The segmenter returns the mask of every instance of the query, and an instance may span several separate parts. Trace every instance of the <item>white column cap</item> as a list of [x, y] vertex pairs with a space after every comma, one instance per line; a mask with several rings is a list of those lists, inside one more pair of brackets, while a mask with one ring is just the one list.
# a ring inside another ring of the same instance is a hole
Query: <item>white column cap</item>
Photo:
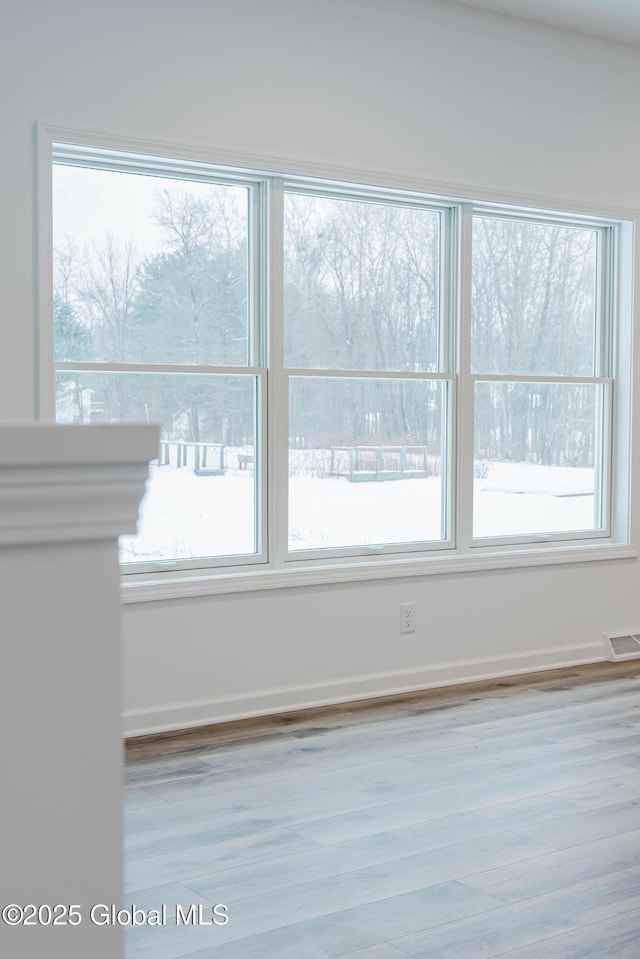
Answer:
[[106, 424], [84, 425], [55, 425], [34, 423], [0, 426], [0, 545], [115, 539], [121, 534], [135, 532], [140, 501], [144, 493], [149, 461], [158, 456], [159, 427], [150, 425]]

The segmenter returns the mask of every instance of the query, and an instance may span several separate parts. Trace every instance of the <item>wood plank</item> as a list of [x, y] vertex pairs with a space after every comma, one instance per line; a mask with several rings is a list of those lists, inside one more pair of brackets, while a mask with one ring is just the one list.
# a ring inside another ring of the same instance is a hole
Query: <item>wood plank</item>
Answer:
[[502, 959], [541, 959], [541, 955], [546, 959], [637, 959], [639, 954], [640, 934], [640, 912], [637, 907], [622, 915], [605, 921], [597, 922], [563, 934], [541, 940], [535, 945], [500, 954]]
[[[546, 949], [550, 937], [572, 930], [580, 929], [620, 919], [624, 922], [625, 915], [640, 906], [640, 866], [624, 872], [615, 873], [544, 895], [452, 923], [446, 923], [430, 929], [392, 939], [395, 946], [416, 959], [430, 959], [434, 956], [453, 955], [458, 959], [476, 959], [479, 955], [486, 959], [538, 943], [537, 959], [548, 956]], [[611, 951], [610, 958], [617, 957], [617, 953]]]
[[129, 753], [126, 817], [127, 897], [141, 908], [198, 904], [227, 903], [231, 920], [224, 927], [138, 927], [128, 933], [128, 959], [415, 959], [500, 957], [512, 959], [638, 959], [640, 890], [640, 667], [635, 663], [509, 680], [291, 716], [137, 744]]
[[640, 829], [553, 852], [532, 859], [524, 868], [511, 865], [487, 870], [483, 869], [464, 878], [465, 883], [506, 903], [527, 899], [583, 881], [632, 868], [640, 861]]

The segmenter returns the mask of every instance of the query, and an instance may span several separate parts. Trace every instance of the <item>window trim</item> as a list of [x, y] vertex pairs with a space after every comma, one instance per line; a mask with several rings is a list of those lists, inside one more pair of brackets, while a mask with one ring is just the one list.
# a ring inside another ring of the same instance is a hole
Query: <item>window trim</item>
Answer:
[[[640, 224], [640, 213], [598, 204], [430, 181], [372, 170], [363, 171], [270, 157], [248, 156], [181, 144], [146, 141], [64, 128], [37, 122], [35, 142], [37, 218], [37, 260], [36, 279], [37, 335], [36, 418], [54, 422], [52, 291], [52, 205], [51, 172], [53, 143], [62, 144], [87, 152], [111, 151], [169, 158], [161, 167], [166, 176], [173, 162], [179, 178], [197, 178], [204, 167], [217, 166], [223, 183], [231, 177], [258, 185], [267, 176], [282, 189], [303, 181], [313, 192], [327, 190], [356, 197], [360, 190], [370, 199], [391, 200], [399, 190], [409, 204], [453, 209], [449, 243], [459, 256], [451, 258], [454, 275], [459, 262], [463, 279], [458, 275], [444, 276], [442, 287], [458, 316], [470, 312], [471, 288], [469, 264], [471, 211], [578, 225], [615, 226], [615, 239], [606, 251], [612, 267], [611, 284], [603, 284], [602, 296], [616, 318], [611, 327], [610, 353], [616, 377], [610, 428], [612, 514], [609, 536], [578, 538], [559, 542], [491, 544], [472, 539], [469, 531], [458, 526], [458, 549], [435, 549], [427, 556], [394, 555], [340, 557], [328, 562], [323, 555], [311, 560], [288, 560], [285, 568], [275, 568], [273, 561], [249, 566], [242, 562], [224, 571], [212, 566], [149, 574], [137, 569], [128, 574], [122, 591], [125, 603], [250, 590], [387, 579], [480, 570], [628, 559], [639, 556], [630, 541], [631, 497], [631, 423], [633, 298], [632, 279], [638, 254], [634, 249], [634, 233]], [[284, 465], [271, 456], [264, 467], [268, 481], [260, 510], [269, 505], [268, 535], [276, 546], [287, 538], [287, 525], [274, 529], [276, 499], [286, 496], [286, 484], [278, 483]], [[458, 399], [452, 430], [451, 470], [464, 452], [461, 441], [473, 443], [473, 431], [467, 428], [470, 389], [459, 390], [454, 376]], [[274, 271], [257, 292], [261, 309], [278, 310], [282, 304], [282, 292], [273, 281]], [[277, 188], [267, 198], [262, 190], [260, 203], [270, 205], [270, 254], [276, 267], [283, 252], [274, 247], [277, 218]], [[264, 345], [262, 372], [278, 354], [278, 335], [271, 323], [270, 343]], [[450, 343], [450, 360], [457, 359], [459, 370], [470, 357], [469, 342]], [[456, 514], [471, 521], [471, 511], [463, 508], [471, 484], [458, 483]], [[270, 440], [287, 461], [277, 424]], [[274, 396], [273, 375], [265, 376], [270, 403], [284, 400]], [[225, 372], [249, 372], [249, 368], [224, 368]], [[470, 322], [458, 324], [470, 337]], [[287, 429], [273, 411], [281, 433]]]
[[222, 574], [193, 575], [186, 572], [182, 575], [155, 573], [152, 578], [141, 576], [123, 578], [121, 590], [122, 602], [129, 604], [241, 592], [403, 579], [504, 569], [544, 567], [607, 561], [636, 560], [639, 554], [632, 546], [612, 543], [577, 543], [572, 546], [549, 548], [548, 544], [522, 549], [487, 548], [474, 554], [461, 551], [452, 556], [439, 554], [418, 559], [406, 558], [401, 559], [373, 558], [355, 563], [334, 563], [283, 569], [240, 570]]
[[[254, 378], [255, 388], [254, 446], [256, 452], [254, 479], [254, 552], [175, 559], [151, 560], [121, 564], [121, 573], [125, 576], [177, 570], [201, 570], [205, 567], [214, 571], [241, 566], [263, 567], [268, 564], [268, 537], [265, 524], [268, 515], [266, 485], [265, 481], [268, 451], [261, 425], [267, 421], [267, 395], [266, 384], [268, 371], [264, 362], [265, 350], [262, 333], [265, 327], [264, 270], [260, 269], [265, 227], [265, 178], [239, 171], [232, 177], [223, 176], [217, 171], [207, 174], [203, 167], [195, 178], [189, 170], [183, 171], [177, 161], [169, 160], [166, 165], [156, 157], [138, 157], [130, 163], [104, 150], [94, 152], [75, 144], [65, 144], [53, 139], [51, 146], [51, 172], [56, 165], [139, 175], [163, 176], [191, 182], [195, 180], [219, 186], [245, 188], [247, 195], [247, 349], [245, 365], [184, 364], [134, 362], [88, 361], [58, 361], [53, 358], [53, 378], [61, 371], [83, 371], [101, 374], [116, 373], [198, 376], [242, 376]], [[51, 329], [52, 357], [55, 345]], [[55, 421], [55, 394], [52, 400]]]

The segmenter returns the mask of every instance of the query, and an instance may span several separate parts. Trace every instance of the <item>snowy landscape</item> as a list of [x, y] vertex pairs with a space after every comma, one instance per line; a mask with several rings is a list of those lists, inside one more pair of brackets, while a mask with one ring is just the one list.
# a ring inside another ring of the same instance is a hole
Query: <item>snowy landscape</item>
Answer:
[[[134, 564], [201, 565], [258, 552], [254, 448], [285, 434], [290, 438], [288, 544], [294, 558], [310, 552], [436, 543], [453, 534], [442, 527], [449, 512], [440, 461], [444, 449], [456, 442], [457, 414], [443, 344], [469, 336], [469, 369], [459, 370], [459, 389], [473, 389], [473, 458], [460, 457], [456, 469], [474, 474], [474, 537], [539, 537], [596, 529], [594, 491], [601, 481], [594, 471], [611, 413], [612, 393], [594, 344], [599, 342], [599, 234], [596, 227], [476, 212], [473, 216], [468, 282], [471, 293], [470, 329], [459, 328], [457, 311], [444, 309], [440, 295], [448, 270], [439, 211], [401, 196], [393, 202], [285, 188], [279, 238], [283, 254], [276, 281], [282, 285], [282, 307], [257, 322], [259, 291], [268, 278], [266, 249], [248, 258], [253, 239], [268, 233], [256, 220], [250, 188], [235, 181], [203, 182], [173, 176], [69, 165], [62, 160], [54, 166], [54, 333], [58, 422], [156, 422], [163, 436], [159, 462], [153, 465], [138, 536], [122, 538], [122, 560]], [[275, 362], [289, 371], [264, 405], [266, 350], [273, 328], [283, 343]]]
[[[122, 562], [132, 563], [168, 561], [187, 558], [247, 554], [255, 552], [255, 481], [252, 469], [229, 468], [220, 476], [198, 476], [190, 466], [152, 465], [147, 494], [144, 500], [138, 536], [121, 537]], [[345, 477], [318, 476], [296, 470], [289, 480], [290, 512], [289, 545], [293, 551], [401, 543], [441, 540], [442, 485], [440, 476], [377, 482], [351, 482]], [[556, 467], [497, 462], [482, 464], [482, 477], [474, 480], [475, 537], [521, 534], [543, 535], [549, 533], [594, 529], [594, 470]], [[327, 451], [306, 451], [316, 463]], [[237, 463], [237, 451], [228, 451], [228, 462]]]

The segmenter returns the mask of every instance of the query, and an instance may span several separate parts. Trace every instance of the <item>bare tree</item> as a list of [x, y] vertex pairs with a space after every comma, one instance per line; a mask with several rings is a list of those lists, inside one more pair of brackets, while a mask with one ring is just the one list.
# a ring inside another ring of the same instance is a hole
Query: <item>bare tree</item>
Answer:
[[[474, 223], [473, 299], [473, 370], [479, 372], [508, 374], [591, 375], [594, 369], [596, 236], [594, 231], [540, 223], [477, 216]], [[479, 385], [476, 390], [476, 446], [479, 457], [560, 465], [591, 465], [595, 443], [595, 392], [591, 385], [546, 385], [542, 383], [505, 382]]]
[[131, 346], [136, 300], [139, 290], [139, 259], [132, 241], [108, 235], [104, 241], [85, 250], [83, 279], [78, 283], [78, 294], [87, 321], [94, 335], [94, 345], [99, 359], [109, 362], [125, 362], [135, 359], [131, 353]]

